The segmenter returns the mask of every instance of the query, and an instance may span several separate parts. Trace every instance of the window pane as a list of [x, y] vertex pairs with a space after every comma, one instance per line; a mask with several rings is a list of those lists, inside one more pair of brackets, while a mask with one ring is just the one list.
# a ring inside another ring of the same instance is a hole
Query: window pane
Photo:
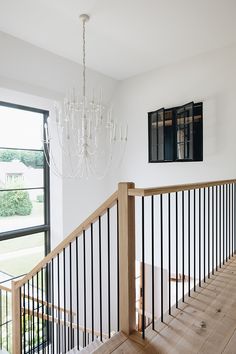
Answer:
[[17, 276], [28, 273], [44, 256], [44, 233], [38, 233], [40, 234], [35, 234], [16, 238], [8, 240], [0, 241], [0, 282], [9, 279], [10, 277]]
[[44, 193], [43, 189], [37, 189], [33, 190], [20, 190], [4, 191], [0, 191], [0, 232], [2, 232], [40, 225], [44, 224]]
[[157, 144], [157, 114], [158, 113], [154, 112], [151, 117], [151, 134], [152, 144], [156, 146]]
[[203, 158], [203, 133], [202, 129], [203, 127], [202, 123], [203, 115], [203, 108], [202, 103], [199, 103], [194, 105], [194, 148], [193, 146], [194, 153], [194, 157], [197, 161], [201, 161]]
[[41, 113], [37, 113], [8, 107], [0, 106], [0, 141], [1, 147], [23, 148], [30, 149], [42, 149], [42, 142], [43, 120], [43, 116]]
[[185, 105], [177, 109], [177, 117], [176, 121], [177, 127], [177, 159], [181, 160], [184, 159], [193, 159], [193, 103], [192, 103]]
[[41, 151], [29, 151], [25, 150], [5, 149], [0, 149], [0, 189], [32, 188], [36, 188], [43, 187], [43, 177], [44, 157], [44, 153]]
[[150, 125], [151, 132], [150, 130], [151, 148], [151, 161], [156, 161], [157, 159], [157, 114], [158, 113], [154, 112], [150, 115], [151, 122], [150, 120]]
[[165, 136], [164, 142], [165, 146], [164, 150], [165, 152], [165, 160], [168, 161], [173, 161], [174, 159], [174, 136], [173, 117], [173, 111], [171, 110], [165, 110], [165, 134], [164, 132]]
[[158, 160], [164, 160], [164, 110], [162, 109], [158, 111]]

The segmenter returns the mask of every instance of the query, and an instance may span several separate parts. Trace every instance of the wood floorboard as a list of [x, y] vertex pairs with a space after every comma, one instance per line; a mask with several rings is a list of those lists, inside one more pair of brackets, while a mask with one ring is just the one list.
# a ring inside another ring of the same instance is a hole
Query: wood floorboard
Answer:
[[186, 296], [185, 304], [180, 302], [180, 309], [173, 309], [170, 317], [167, 313], [164, 317], [164, 323], [157, 321], [155, 324], [155, 332], [150, 328], [147, 329], [145, 342], [141, 343], [132, 340], [132, 337], [126, 338], [120, 345], [109, 352], [117, 354], [124, 353], [173, 354], [236, 354], [236, 255], [230, 260], [204, 283], [202, 283], [202, 287], [197, 287], [197, 292], [191, 294], [190, 298]]

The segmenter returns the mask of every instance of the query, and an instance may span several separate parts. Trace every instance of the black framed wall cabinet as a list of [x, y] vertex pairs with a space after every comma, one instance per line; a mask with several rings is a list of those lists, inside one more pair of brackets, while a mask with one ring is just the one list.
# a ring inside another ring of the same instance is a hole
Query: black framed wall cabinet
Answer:
[[203, 106], [202, 102], [198, 103], [191, 102], [181, 106], [166, 109], [164, 108], [148, 113], [148, 131], [149, 153], [149, 163], [162, 162], [174, 162], [197, 161], [203, 161]]

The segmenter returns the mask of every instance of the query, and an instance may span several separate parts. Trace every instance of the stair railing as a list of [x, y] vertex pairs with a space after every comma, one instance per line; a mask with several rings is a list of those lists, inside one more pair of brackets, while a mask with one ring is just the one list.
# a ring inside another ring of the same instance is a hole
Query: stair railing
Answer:
[[235, 248], [235, 187], [236, 179], [227, 180], [153, 188], [140, 189], [134, 188], [128, 191], [129, 196], [134, 197], [136, 206], [135, 226], [136, 230], [136, 242], [139, 246], [136, 250], [136, 258], [141, 264], [140, 296], [138, 310], [139, 327], [144, 339], [147, 326], [151, 323], [152, 329], [156, 331], [159, 322], [164, 322], [167, 316], [172, 314], [174, 308], [179, 308], [193, 292], [197, 291], [234, 256]]
[[[152, 328], [156, 329], [156, 320], [164, 321], [165, 312], [171, 314], [173, 306], [176, 307], [201, 286], [233, 256], [235, 248], [235, 187], [236, 179], [227, 180], [153, 188], [136, 189], [134, 183], [119, 183], [117, 191], [83, 223], [49, 254], [24, 278], [13, 283], [13, 354], [19, 354], [24, 351], [25, 339], [21, 337], [25, 324], [27, 314], [31, 314], [30, 325], [40, 333], [41, 344], [36, 340], [37, 346], [49, 345], [52, 353], [64, 353], [73, 347], [84, 347], [88, 344], [87, 337], [88, 329], [91, 329], [91, 341], [95, 340], [95, 334], [99, 334], [99, 339], [103, 341], [112, 336], [113, 332], [122, 331], [128, 336], [140, 328], [144, 339], [146, 327], [151, 321]], [[72, 316], [59, 318], [56, 324], [53, 306], [49, 308], [43, 301], [75, 311], [75, 328]], [[137, 259], [141, 265], [140, 290], [135, 287], [136, 278], [135, 263]], [[138, 313], [136, 317], [137, 291], [140, 291]], [[36, 297], [36, 304], [27, 300], [27, 296]], [[78, 332], [79, 328], [83, 330], [83, 339]], [[36, 284], [36, 295], [32, 290]], [[43, 321], [37, 323], [39, 316]], [[35, 340], [31, 338], [31, 347]]]
[[[12, 282], [12, 316], [13, 340], [13, 353], [18, 354], [24, 352], [39, 351], [47, 347], [53, 353], [64, 353], [76, 347], [80, 349], [98, 337], [103, 342], [119, 329], [119, 317], [117, 313], [119, 305], [119, 264], [118, 260], [119, 248], [119, 226], [117, 220], [118, 212], [118, 193], [116, 192], [51, 252], [31, 271], [20, 280]], [[57, 308], [69, 309], [58, 315]]]

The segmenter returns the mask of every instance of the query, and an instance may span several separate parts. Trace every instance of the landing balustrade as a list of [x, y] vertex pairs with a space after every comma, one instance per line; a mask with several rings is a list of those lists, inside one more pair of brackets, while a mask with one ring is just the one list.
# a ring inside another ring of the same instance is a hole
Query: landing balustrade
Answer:
[[[1, 289], [1, 305], [6, 294], [12, 298], [12, 315], [8, 315], [12, 323], [12, 340], [9, 335], [8, 350], [16, 354], [32, 352], [59, 353], [66, 353], [73, 349], [80, 350], [95, 341], [106, 342], [116, 333], [120, 331], [129, 336], [134, 333], [140, 333], [140, 337], [145, 338], [147, 327], [151, 326], [155, 331], [157, 321], [164, 321], [166, 313], [170, 314], [202, 287], [234, 255], [235, 245], [235, 180], [220, 181], [144, 189], [136, 188], [133, 183], [120, 183], [117, 191], [105, 202], [83, 223], [49, 254], [28, 274], [21, 279], [13, 282], [11, 292]], [[1, 323], [1, 332], [6, 324]]]

